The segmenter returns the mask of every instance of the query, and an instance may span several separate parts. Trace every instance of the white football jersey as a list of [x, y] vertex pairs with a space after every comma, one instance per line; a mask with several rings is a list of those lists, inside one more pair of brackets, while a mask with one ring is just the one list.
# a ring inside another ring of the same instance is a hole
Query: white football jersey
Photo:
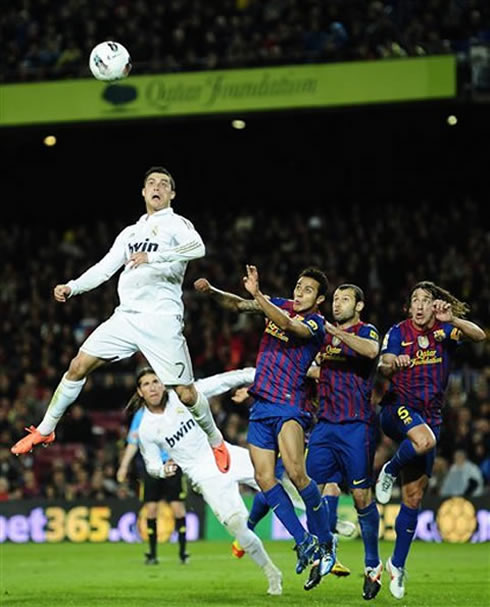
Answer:
[[[126, 227], [117, 237], [108, 253], [96, 264], [91, 267], [78, 278], [67, 283], [71, 290], [70, 297], [93, 289], [111, 278], [117, 270], [124, 266], [118, 282], [118, 292], [120, 300], [119, 310], [131, 312], [147, 312], [171, 315], [183, 315], [182, 285], [188, 261], [204, 256], [205, 248], [201, 237], [188, 220], [177, 214], [170, 207], [150, 215], [146, 214], [141, 217], [136, 224]], [[138, 252], [147, 252], [148, 262], [133, 269], [130, 265], [125, 265], [132, 254]]]
[[145, 463], [146, 468], [150, 475], [161, 476], [163, 472], [163, 465], [160, 451], [165, 450], [169, 456], [183, 471], [192, 481], [194, 485], [199, 485], [214, 477], [225, 477], [230, 482], [246, 484], [258, 490], [254, 477], [254, 471], [250, 456], [247, 449], [226, 443], [230, 453], [230, 470], [225, 475], [218, 470], [213, 453], [204, 432], [198, 425], [187, 408], [180, 400], [174, 390], [169, 390], [169, 397], [163, 413], [152, 413], [145, 407], [141, 422], [138, 431], [139, 447]]
[[139, 428], [139, 438], [140, 450], [149, 473], [155, 475], [155, 471], [161, 471], [163, 467], [161, 456], [161, 450], [165, 450], [186, 475], [198, 484], [220, 473], [216, 465], [214, 456], [204, 431], [200, 428], [187, 408], [179, 399], [174, 390], [169, 390], [169, 397], [163, 413], [152, 413], [146, 407]]

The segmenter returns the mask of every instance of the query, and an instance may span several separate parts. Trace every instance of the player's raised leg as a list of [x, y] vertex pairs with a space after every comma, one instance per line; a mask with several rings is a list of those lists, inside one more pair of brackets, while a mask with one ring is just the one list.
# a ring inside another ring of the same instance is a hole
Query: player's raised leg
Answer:
[[37, 427], [32, 426], [28, 429], [28, 434], [17, 442], [11, 449], [12, 453], [18, 455], [30, 452], [34, 446], [41, 444], [47, 445], [55, 440], [55, 429], [65, 411], [77, 398], [85, 384], [87, 375], [96, 368], [104, 364], [104, 360], [80, 351], [71, 362], [68, 370], [64, 375], [55, 391], [41, 422]]
[[407, 407], [399, 407], [397, 410], [397, 416], [407, 416], [400, 419], [406, 423], [408, 420], [406, 438], [402, 441], [393, 457], [382, 466], [376, 485], [376, 497], [379, 502], [386, 505], [390, 500], [394, 484], [401, 470], [416, 458], [429, 452], [436, 446], [436, 438], [431, 428], [423, 422], [422, 418]]

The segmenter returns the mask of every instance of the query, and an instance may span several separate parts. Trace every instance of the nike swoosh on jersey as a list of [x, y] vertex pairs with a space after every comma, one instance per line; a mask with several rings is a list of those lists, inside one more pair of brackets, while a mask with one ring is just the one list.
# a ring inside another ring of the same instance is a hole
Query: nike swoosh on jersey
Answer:
[[401, 344], [402, 347], [405, 347], [413, 344], [415, 342], [411, 341], [408, 342], [402, 341]]
[[316, 511], [318, 511], [321, 507], [323, 502], [321, 502], [316, 506], [317, 507], [313, 506], [313, 510]]
[[360, 484], [366, 480], [366, 478], [363, 478], [359, 480], [353, 480], [353, 485], [355, 486]]

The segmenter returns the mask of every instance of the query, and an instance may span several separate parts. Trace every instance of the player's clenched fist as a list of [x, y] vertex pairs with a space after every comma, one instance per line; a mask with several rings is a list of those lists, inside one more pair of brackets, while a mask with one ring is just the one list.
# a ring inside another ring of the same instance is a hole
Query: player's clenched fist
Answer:
[[71, 288], [69, 286], [65, 285], [56, 285], [54, 289], [54, 297], [56, 301], [61, 302], [66, 302], [67, 298], [69, 297], [71, 292]]
[[168, 460], [164, 465], [163, 467], [164, 471], [164, 477], [167, 478], [175, 475], [177, 471], [177, 466], [173, 460]]
[[204, 278], [198, 278], [194, 283], [194, 287], [197, 291], [204, 292], [208, 292], [211, 290], [211, 286], [208, 280]]

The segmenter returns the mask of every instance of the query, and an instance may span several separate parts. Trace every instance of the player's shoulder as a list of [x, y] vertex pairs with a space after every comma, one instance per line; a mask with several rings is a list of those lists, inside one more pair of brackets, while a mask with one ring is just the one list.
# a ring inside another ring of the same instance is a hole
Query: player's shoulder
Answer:
[[140, 217], [137, 221], [133, 223], [128, 225], [121, 230], [118, 235], [118, 238], [126, 238], [130, 237], [134, 234], [137, 229], [138, 224], [144, 216]]
[[361, 321], [359, 324], [358, 332], [361, 332], [366, 335], [373, 337], [379, 336], [379, 331], [375, 325], [374, 324]]
[[182, 227], [183, 226], [190, 230], [195, 230], [193, 223], [188, 219], [182, 215], [177, 213], [171, 208], [172, 213], [169, 213], [168, 217], [173, 224], [173, 225]]

